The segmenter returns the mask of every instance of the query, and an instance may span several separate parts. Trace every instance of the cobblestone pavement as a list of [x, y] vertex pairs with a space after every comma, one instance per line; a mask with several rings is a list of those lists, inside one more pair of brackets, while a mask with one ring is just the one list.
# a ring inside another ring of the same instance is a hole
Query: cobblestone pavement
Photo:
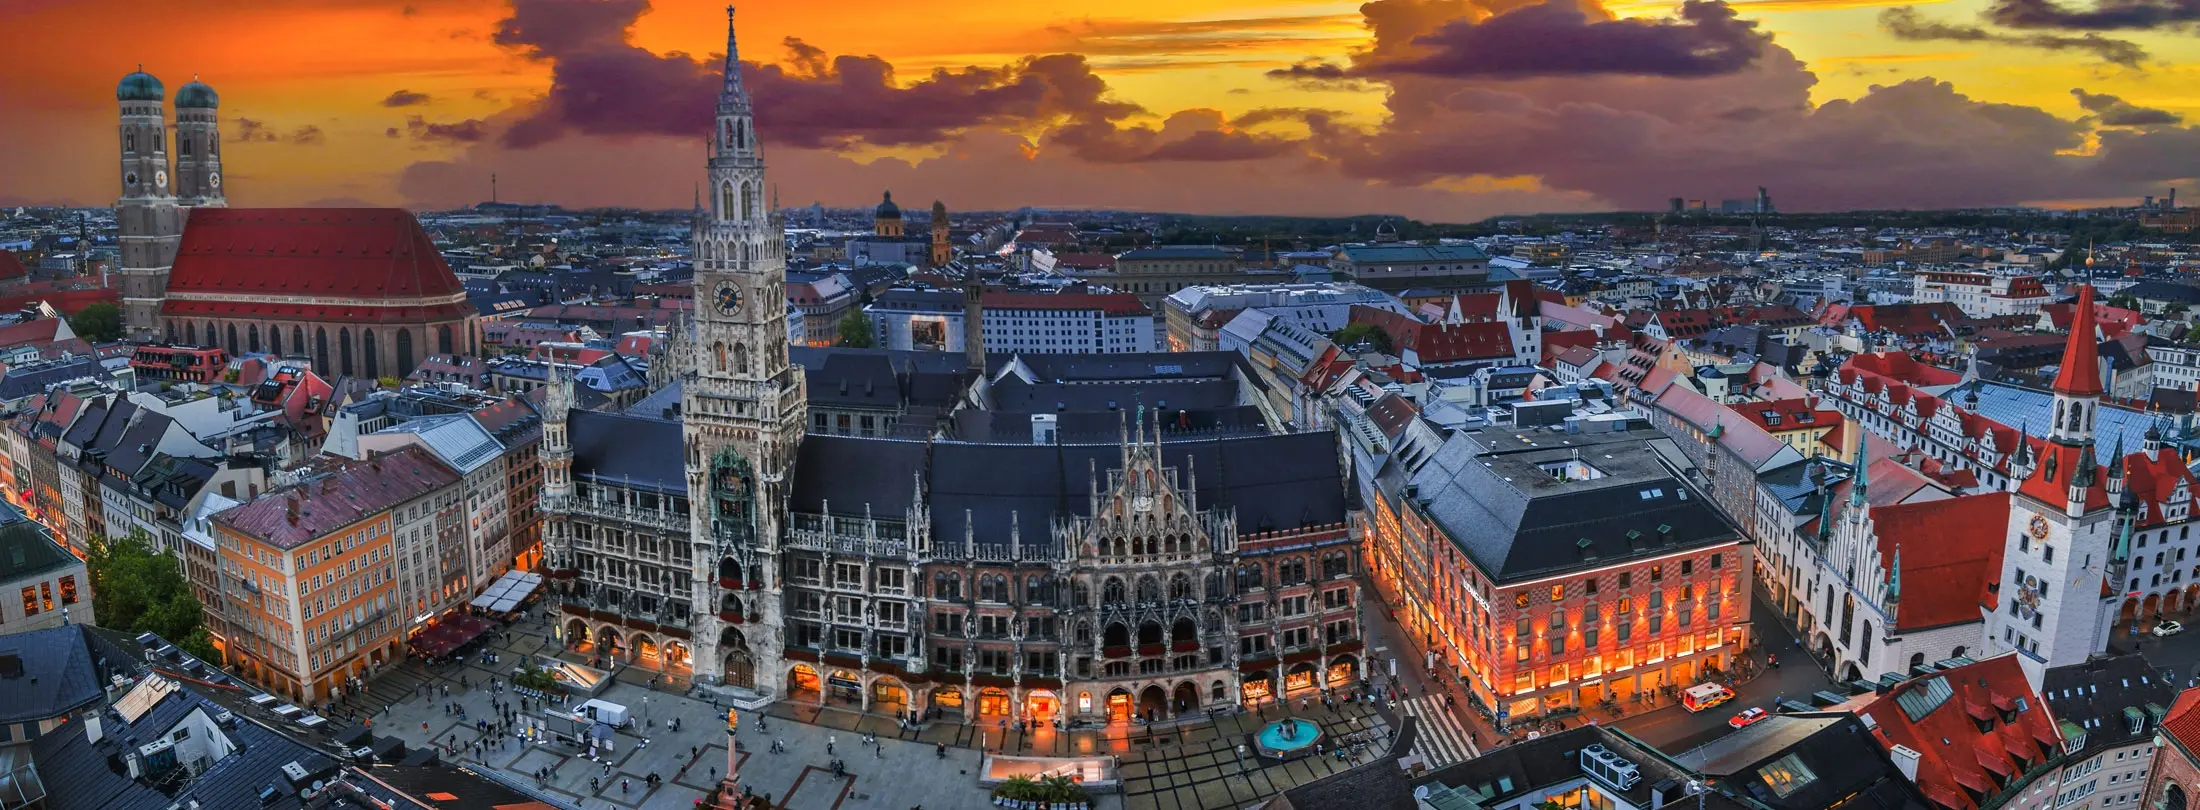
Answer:
[[[1342, 702], [1325, 708], [1317, 697], [1302, 710], [1296, 705], [1153, 725], [1024, 732], [993, 723], [934, 722], [903, 730], [893, 717], [831, 706], [776, 703], [763, 712], [765, 728], [759, 731], [744, 712], [738, 765], [744, 785], [789, 810], [892, 810], [989, 807], [988, 791], [977, 783], [983, 751], [1020, 756], [1112, 756], [1122, 779], [1122, 792], [1094, 795], [1102, 810], [1213, 810], [1242, 807], [1365, 760], [1386, 740], [1391, 725], [1369, 705]], [[600, 698], [630, 707], [637, 727], [618, 732], [610, 756], [591, 761], [570, 745], [526, 745], [511, 735], [479, 731], [477, 721], [498, 716], [498, 703], [517, 713], [517, 695], [484, 687], [536, 654], [583, 660], [547, 639], [548, 625], [538, 620], [503, 628], [502, 634], [481, 646], [501, 656], [497, 664], [483, 664], [478, 656], [433, 666], [410, 660], [379, 673], [364, 690], [336, 703], [333, 715], [373, 724], [376, 734], [398, 736], [410, 746], [443, 745], [446, 759], [489, 772], [565, 807], [688, 810], [719, 778], [727, 760], [724, 709], [651, 682], [655, 672], [637, 667], [620, 668]], [[1347, 761], [1328, 754], [1281, 763], [1237, 755], [1240, 742], [1282, 713], [1305, 717], [1324, 727], [1326, 753], [1339, 738], [1374, 741]], [[846, 775], [833, 776], [831, 762], [842, 760]], [[876, 748], [863, 743], [866, 733], [878, 736]], [[449, 712], [447, 704], [464, 709], [465, 720]], [[667, 724], [676, 716], [682, 725], [676, 733]], [[663, 781], [648, 788], [651, 774]]]

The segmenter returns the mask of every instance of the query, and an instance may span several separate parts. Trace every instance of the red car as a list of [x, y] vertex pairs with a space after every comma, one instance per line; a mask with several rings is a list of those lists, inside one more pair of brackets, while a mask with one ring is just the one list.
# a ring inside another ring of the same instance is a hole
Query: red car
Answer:
[[1730, 719], [1728, 725], [1733, 728], [1738, 729], [1744, 728], [1768, 718], [1770, 714], [1763, 708], [1750, 708]]

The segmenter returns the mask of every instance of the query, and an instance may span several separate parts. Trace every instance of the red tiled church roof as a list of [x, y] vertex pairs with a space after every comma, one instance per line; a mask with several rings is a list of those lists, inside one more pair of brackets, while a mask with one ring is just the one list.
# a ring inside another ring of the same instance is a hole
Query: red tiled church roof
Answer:
[[[1984, 583], [1997, 577], [2002, 559], [2003, 534], [2011, 507], [2009, 493], [1999, 492], [1948, 499], [1877, 507], [1871, 510], [1883, 563], [1892, 566], [1899, 550], [1902, 591], [1894, 629], [1909, 632], [1979, 620]], [[1975, 588], [1956, 587], [1964, 583], [1978, 583]]]
[[397, 209], [266, 209], [196, 208], [190, 214], [169, 279], [164, 315], [350, 322], [420, 322], [462, 318], [471, 313], [463, 288], [411, 213]]
[[14, 252], [0, 249], [0, 280], [8, 280], [28, 277], [29, 270]]

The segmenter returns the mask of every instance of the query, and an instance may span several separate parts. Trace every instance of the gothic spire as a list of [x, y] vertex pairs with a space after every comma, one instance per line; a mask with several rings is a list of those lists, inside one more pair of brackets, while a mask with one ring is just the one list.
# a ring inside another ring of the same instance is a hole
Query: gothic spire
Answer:
[[1885, 602], [1891, 605], [1899, 603], [1901, 590], [1901, 575], [1900, 544], [1897, 542], [1894, 552], [1886, 587]]
[[1866, 501], [1866, 492], [1868, 481], [1868, 452], [1869, 436], [1859, 442], [1855, 465], [1855, 471], [1850, 499], [1851, 507], [1861, 507]]
[[2095, 342], [2094, 291], [2090, 284], [2080, 286], [2065, 349], [2052, 390], [2056, 393], [2075, 398], [2100, 396], [2102, 392], [2098, 350]]
[[747, 113], [750, 108], [749, 98], [742, 83], [734, 15], [735, 7], [729, 4], [726, 9], [728, 16], [728, 36], [723, 74], [723, 83], [719, 104], [721, 115], [731, 112]]

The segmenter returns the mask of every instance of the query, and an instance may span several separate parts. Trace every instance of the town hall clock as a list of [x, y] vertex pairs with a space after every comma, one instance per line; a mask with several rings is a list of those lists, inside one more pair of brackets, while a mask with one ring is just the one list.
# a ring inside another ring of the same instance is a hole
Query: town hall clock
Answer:
[[729, 316], [735, 314], [740, 310], [742, 299], [739, 289], [731, 282], [721, 282], [716, 289], [715, 296], [715, 303], [720, 313]]

